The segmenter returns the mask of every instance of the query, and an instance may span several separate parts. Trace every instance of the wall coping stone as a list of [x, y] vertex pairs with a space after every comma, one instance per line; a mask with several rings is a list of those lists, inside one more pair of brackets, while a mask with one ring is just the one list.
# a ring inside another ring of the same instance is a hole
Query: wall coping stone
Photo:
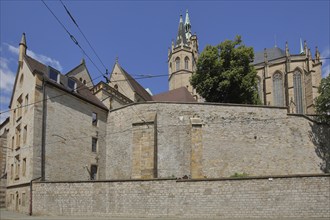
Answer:
[[74, 181], [44, 181], [32, 182], [35, 183], [94, 183], [115, 182], [135, 182], [160, 181], [177, 180], [177, 178], [156, 178], [152, 179], [123, 179], [105, 180], [84, 180], [78, 181], [80, 180]]
[[263, 176], [237, 177], [215, 178], [203, 178], [193, 179], [171, 178], [165, 178], [143, 179], [127, 179], [105, 180], [93, 180], [71, 181], [41, 181], [33, 182], [33, 184], [40, 183], [101, 183], [110, 182], [108, 183], [117, 182], [143, 182], [164, 181], [170, 181], [170, 180], [178, 182], [191, 182], [212, 181], [227, 181], [248, 180], [256, 180], [261, 179], [259, 180], [270, 179], [268, 180], [277, 179], [302, 178], [311, 177], [311, 178], [316, 177], [329, 177], [330, 179], [330, 174], [298, 174], [294, 175], [281, 175]]
[[262, 180], [267, 179], [271, 180], [276, 179], [285, 179], [294, 178], [319, 177], [329, 177], [330, 179], [330, 174], [296, 174], [294, 175], [280, 175], [260, 176], [254, 176], [240, 177], [236, 177], [216, 178], [210, 178], [190, 179], [178, 179], [177, 182], [191, 182], [210, 181], [227, 181], [246, 180], [258, 180], [258, 179]]
[[177, 104], [184, 105], [188, 104], [193, 105], [205, 105], [222, 106], [239, 107], [260, 108], [279, 109], [286, 110], [289, 108], [285, 107], [272, 106], [260, 105], [242, 104], [227, 103], [223, 103], [205, 102], [179, 102], [161, 101], [148, 101], [144, 102], [139, 102], [131, 103], [115, 109], [110, 110], [110, 112], [112, 112], [118, 110], [135, 105], [150, 104]]

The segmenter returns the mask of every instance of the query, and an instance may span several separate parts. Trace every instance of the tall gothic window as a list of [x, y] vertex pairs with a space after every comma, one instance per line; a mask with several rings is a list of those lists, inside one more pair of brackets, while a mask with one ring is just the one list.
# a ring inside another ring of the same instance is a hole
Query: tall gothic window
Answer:
[[176, 71], [179, 71], [180, 69], [180, 59], [178, 56], [175, 61], [176, 65]]
[[257, 78], [257, 83], [258, 95], [261, 102], [262, 100], [262, 87], [261, 80], [258, 76]]
[[297, 71], [294, 72], [293, 77], [294, 95], [294, 100], [296, 108], [296, 113], [301, 114], [303, 113], [302, 93], [301, 72], [297, 70]]
[[187, 57], [185, 57], [185, 69], [188, 70], [189, 66], [189, 58]]
[[273, 93], [274, 105], [277, 106], [283, 106], [284, 101], [283, 90], [283, 83], [282, 74], [278, 72], [273, 75]]

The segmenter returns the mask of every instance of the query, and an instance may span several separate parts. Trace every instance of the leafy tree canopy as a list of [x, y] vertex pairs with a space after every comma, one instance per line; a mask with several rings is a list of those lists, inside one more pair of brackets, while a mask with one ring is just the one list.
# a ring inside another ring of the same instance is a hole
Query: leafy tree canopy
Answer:
[[216, 46], [212, 46], [208, 45], [200, 55], [198, 59], [196, 73], [193, 74], [190, 80], [192, 85], [201, 96], [208, 102], [234, 103], [243, 104], [261, 104], [260, 100], [258, 97], [256, 71], [254, 67], [250, 64], [254, 57], [253, 47], [247, 47], [243, 44], [240, 36], [237, 36], [234, 41], [228, 40], [225, 41]]
[[319, 90], [320, 95], [317, 97], [316, 102], [316, 113], [319, 115], [318, 118], [320, 122], [330, 125], [330, 75], [325, 78], [323, 78], [320, 85]]

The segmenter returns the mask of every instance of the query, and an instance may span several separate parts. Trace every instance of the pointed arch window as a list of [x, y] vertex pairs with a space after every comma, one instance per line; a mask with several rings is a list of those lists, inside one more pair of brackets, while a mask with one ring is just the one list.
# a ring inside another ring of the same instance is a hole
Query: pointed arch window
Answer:
[[273, 93], [274, 105], [277, 106], [283, 106], [284, 101], [283, 90], [283, 78], [281, 73], [278, 72], [273, 75]]
[[262, 91], [263, 91], [260, 77], [257, 77], [257, 83], [258, 95], [261, 102], [262, 100]]
[[189, 66], [189, 58], [187, 57], [185, 57], [185, 69], [188, 70]]
[[176, 71], [179, 71], [180, 69], [180, 59], [178, 56], [175, 60], [176, 67]]
[[296, 113], [301, 114], [303, 113], [303, 109], [302, 92], [301, 74], [302, 73], [298, 70], [296, 70], [293, 75], [293, 79], [294, 95], [294, 100], [296, 108]]

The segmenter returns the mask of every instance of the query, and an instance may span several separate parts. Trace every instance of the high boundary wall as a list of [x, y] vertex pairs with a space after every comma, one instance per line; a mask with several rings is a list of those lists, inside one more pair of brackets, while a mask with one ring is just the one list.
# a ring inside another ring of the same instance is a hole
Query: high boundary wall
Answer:
[[309, 175], [299, 176], [282, 176], [230, 179], [177, 180], [171, 179], [106, 181], [84, 182], [39, 182], [33, 183], [33, 215], [93, 216], [124, 217], [154, 217], [195, 218], [286, 218], [330, 218], [330, 175]]
[[[203, 103], [173, 103], [151, 102], [130, 105], [111, 111], [108, 117], [107, 140], [106, 179], [118, 179], [143, 178], [144, 174], [154, 173], [156, 178], [164, 178], [190, 176], [194, 178], [210, 178], [229, 177], [237, 173], [244, 173], [253, 176], [311, 174], [328, 172], [325, 165], [330, 163], [329, 158], [325, 157], [328, 147], [319, 146], [317, 142], [321, 139], [318, 125], [302, 115], [287, 115], [287, 108], [225, 104]], [[330, 134], [329, 127], [327, 131], [322, 133], [329, 147]], [[153, 150], [149, 150], [151, 146], [155, 146]], [[137, 170], [142, 174], [138, 177]], [[139, 164], [135, 161], [144, 161]]]

